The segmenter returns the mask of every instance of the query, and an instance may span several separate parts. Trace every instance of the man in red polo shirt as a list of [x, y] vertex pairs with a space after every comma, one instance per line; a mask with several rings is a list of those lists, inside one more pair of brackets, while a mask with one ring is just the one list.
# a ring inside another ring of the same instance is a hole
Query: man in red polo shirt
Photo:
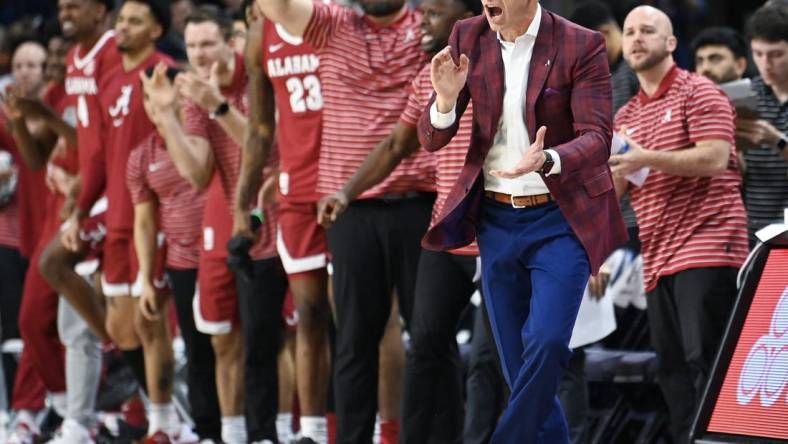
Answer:
[[[411, 340], [404, 380], [403, 415], [401, 435], [404, 442], [456, 442], [461, 440], [464, 421], [462, 371], [455, 335], [456, 326], [476, 287], [480, 271], [477, 266], [478, 247], [474, 244], [447, 252], [421, 251], [410, 330]], [[407, 105], [391, 135], [372, 152], [356, 172], [336, 195], [325, 198], [321, 203], [321, 210], [333, 209], [334, 216], [344, 209], [341, 205], [342, 193], [351, 200], [381, 181], [401, 160], [420, 148], [416, 134], [417, 123], [433, 92], [429, 65], [424, 66], [413, 81]], [[433, 55], [446, 46], [451, 30], [457, 20], [481, 13], [482, 4], [474, 0], [424, 0], [418, 8], [431, 19], [423, 21], [421, 46], [424, 51]], [[433, 207], [431, 225], [436, 222], [451, 189], [459, 176], [470, 144], [472, 123], [472, 104], [462, 118], [458, 133], [444, 149], [435, 153], [437, 198]], [[328, 214], [319, 214], [319, 218], [328, 219]]]
[[[371, 439], [377, 405], [374, 395], [377, 387], [378, 347], [390, 310], [392, 290], [397, 291], [402, 315], [408, 321], [413, 304], [416, 269], [420, 252], [419, 239], [426, 230], [434, 196], [434, 164], [424, 152], [418, 152], [404, 160], [384, 181], [360, 195], [328, 231], [328, 244], [332, 259], [337, 331], [335, 367], [334, 371], [339, 443], [362, 442]], [[326, 195], [336, 192], [359, 166], [375, 145], [388, 136], [407, 103], [407, 87], [427, 60], [427, 54], [421, 50], [421, 15], [401, 0], [365, 0], [360, 2], [362, 11], [308, 0], [258, 0], [257, 4], [268, 18], [284, 27], [290, 35], [299, 36], [314, 47], [320, 59], [319, 71], [324, 102], [323, 127], [316, 192]], [[330, 210], [328, 219], [336, 219]]]
[[702, 394], [736, 294], [736, 275], [747, 254], [747, 229], [734, 143], [734, 109], [725, 95], [710, 79], [677, 68], [671, 55], [677, 46], [669, 18], [661, 11], [649, 6], [635, 8], [627, 17], [624, 26], [624, 58], [640, 79], [641, 90], [616, 114], [615, 129], [629, 145], [629, 151], [609, 158], [619, 192], [627, 188], [625, 176], [643, 167], [651, 171], [642, 187], [628, 186], [637, 217], [644, 261], [644, 283], [648, 296], [648, 312], [652, 342], [659, 359], [658, 378], [668, 406], [676, 443], [686, 443], [698, 400]]

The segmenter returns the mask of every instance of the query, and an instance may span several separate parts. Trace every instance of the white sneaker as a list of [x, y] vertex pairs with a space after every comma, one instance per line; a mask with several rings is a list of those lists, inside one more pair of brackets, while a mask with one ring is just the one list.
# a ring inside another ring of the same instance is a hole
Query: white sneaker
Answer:
[[63, 423], [60, 430], [57, 434], [48, 444], [93, 444], [94, 441], [89, 430], [73, 419], [66, 419]]
[[191, 428], [187, 425], [185, 423], [181, 423], [180, 428], [176, 434], [169, 436], [173, 444], [199, 444], [200, 442], [199, 436], [195, 434]]
[[38, 433], [33, 430], [31, 426], [24, 422], [17, 422], [14, 427], [10, 435], [7, 437], [6, 444], [33, 444], [38, 437]]
[[10, 432], [8, 428], [10, 424], [10, 417], [9, 413], [5, 410], [0, 410], [0, 442], [6, 442], [6, 435]]

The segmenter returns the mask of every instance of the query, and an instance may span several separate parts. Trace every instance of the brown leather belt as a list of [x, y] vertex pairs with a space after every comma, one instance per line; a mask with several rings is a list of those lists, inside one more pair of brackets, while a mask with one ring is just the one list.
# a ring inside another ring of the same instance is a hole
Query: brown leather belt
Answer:
[[515, 208], [527, 208], [545, 204], [554, 200], [550, 193], [534, 195], [515, 196], [503, 193], [485, 190], [485, 196], [497, 202], [510, 205]]

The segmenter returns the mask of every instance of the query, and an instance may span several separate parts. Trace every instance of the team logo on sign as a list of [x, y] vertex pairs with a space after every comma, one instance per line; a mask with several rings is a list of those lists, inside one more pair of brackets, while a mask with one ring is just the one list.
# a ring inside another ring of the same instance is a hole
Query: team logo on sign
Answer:
[[[767, 407], [772, 406], [782, 398], [788, 381], [788, 287], [786, 287], [773, 313], [768, 334], [759, 338], [751, 349], [743, 366], [738, 384], [737, 395], [737, 402], [741, 405], [747, 405], [759, 396], [760, 406]], [[788, 404], [788, 395], [782, 401]]]

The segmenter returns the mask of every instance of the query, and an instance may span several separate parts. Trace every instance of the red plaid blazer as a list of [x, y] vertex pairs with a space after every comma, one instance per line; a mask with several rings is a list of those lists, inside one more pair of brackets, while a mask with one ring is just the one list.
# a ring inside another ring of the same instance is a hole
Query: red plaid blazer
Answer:
[[[611, 80], [603, 37], [544, 9], [530, 65], [526, 96], [526, 110], [524, 118], [532, 141], [539, 126], [546, 125], [545, 147], [557, 150], [561, 160], [561, 174], [544, 177], [548, 188], [588, 254], [592, 273], [596, 271], [612, 251], [626, 241], [627, 236], [607, 163], [612, 135], [612, 115]], [[449, 41], [456, 62], [461, 52], [470, 59], [468, 79], [458, 99], [456, 124], [444, 130], [437, 130], [430, 123], [429, 110], [434, 97], [421, 117], [418, 126], [419, 141], [426, 150], [435, 151], [446, 145], [457, 131], [458, 123], [469, 102], [473, 100], [473, 123], [471, 143], [461, 174], [450, 193], [437, 222], [422, 240], [422, 247], [433, 250], [445, 250], [467, 245], [475, 239], [480, 204], [483, 194], [483, 162], [493, 142], [502, 111], [504, 80], [504, 68], [496, 33], [490, 29], [484, 15], [457, 22]]]

